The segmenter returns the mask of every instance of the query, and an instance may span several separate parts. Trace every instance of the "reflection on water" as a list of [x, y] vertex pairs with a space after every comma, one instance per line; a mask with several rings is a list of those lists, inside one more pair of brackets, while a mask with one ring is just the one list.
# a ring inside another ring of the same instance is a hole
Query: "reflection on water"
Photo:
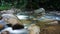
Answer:
[[12, 28], [10, 27], [8, 27], [3, 30], [1, 31], [9, 31], [10, 33], [11, 34], [28, 34], [28, 30], [26, 29], [22, 29], [12, 30]]
[[46, 15], [43, 17], [50, 19], [56, 20], [60, 20], [60, 15]]
[[39, 20], [44, 20], [45, 18], [55, 20], [60, 20], [60, 15], [51, 15], [53, 14], [50, 15], [46, 14], [46, 15], [38, 19]]

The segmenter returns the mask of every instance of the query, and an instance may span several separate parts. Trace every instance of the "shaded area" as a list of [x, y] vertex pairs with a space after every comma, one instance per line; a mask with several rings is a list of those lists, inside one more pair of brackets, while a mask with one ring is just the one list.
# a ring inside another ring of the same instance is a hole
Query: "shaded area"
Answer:
[[41, 29], [41, 33], [39, 34], [60, 34], [60, 25], [50, 25], [48, 26], [47, 24], [47, 26]]
[[44, 8], [47, 12], [47, 10], [51, 11], [56, 10], [56, 11], [60, 11], [59, 8], [60, 10], [60, 0], [0, 0], [0, 10], [2, 10], [9, 9], [13, 7], [26, 10], [28, 11], [35, 10], [40, 8]]

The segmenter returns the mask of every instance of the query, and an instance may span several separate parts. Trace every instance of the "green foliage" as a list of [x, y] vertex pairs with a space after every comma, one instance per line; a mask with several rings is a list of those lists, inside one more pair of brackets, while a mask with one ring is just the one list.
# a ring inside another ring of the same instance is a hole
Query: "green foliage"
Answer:
[[28, 0], [0, 0], [0, 10], [4, 10], [9, 9], [13, 7], [21, 9], [25, 7], [27, 2], [26, 1]]
[[17, 1], [17, 3], [15, 5], [16, 8], [20, 8], [21, 9], [25, 7], [27, 3], [27, 0], [21, 0]]
[[4, 4], [6, 5], [1, 5], [0, 8], [0, 10], [6, 10], [11, 8], [11, 6], [7, 4], [8, 5]]
[[[37, 9], [41, 7], [45, 8], [47, 10], [52, 10], [50, 9], [55, 10], [59, 10], [60, 8], [60, 0], [0, 0], [0, 10], [2, 10], [9, 9], [13, 7], [21, 9], [26, 9], [27, 7], [27, 11], [29, 9], [33, 10]], [[31, 2], [30, 3], [30, 1], [31, 1]], [[6, 7], [6, 5], [7, 5], [7, 6]]]

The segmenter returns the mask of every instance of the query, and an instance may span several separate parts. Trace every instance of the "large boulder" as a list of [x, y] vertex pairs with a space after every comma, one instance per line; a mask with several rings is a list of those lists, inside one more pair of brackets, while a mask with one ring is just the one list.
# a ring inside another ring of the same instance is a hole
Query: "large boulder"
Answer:
[[8, 23], [6, 24], [13, 24], [11, 25], [18, 23], [19, 23], [19, 21], [17, 17], [15, 15], [11, 14], [2, 14], [3, 19]]

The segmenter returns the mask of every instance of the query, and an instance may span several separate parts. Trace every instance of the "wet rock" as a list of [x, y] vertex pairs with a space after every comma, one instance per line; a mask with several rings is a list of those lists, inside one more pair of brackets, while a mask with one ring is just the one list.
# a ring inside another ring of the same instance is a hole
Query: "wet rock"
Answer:
[[15, 15], [11, 14], [3, 14], [2, 16], [7, 23], [8, 24], [13, 24], [11, 25], [18, 23], [19, 23], [19, 21], [17, 17]]
[[33, 24], [32, 23], [28, 29], [29, 30], [29, 34], [39, 34], [40, 33], [40, 29], [37, 25]]

